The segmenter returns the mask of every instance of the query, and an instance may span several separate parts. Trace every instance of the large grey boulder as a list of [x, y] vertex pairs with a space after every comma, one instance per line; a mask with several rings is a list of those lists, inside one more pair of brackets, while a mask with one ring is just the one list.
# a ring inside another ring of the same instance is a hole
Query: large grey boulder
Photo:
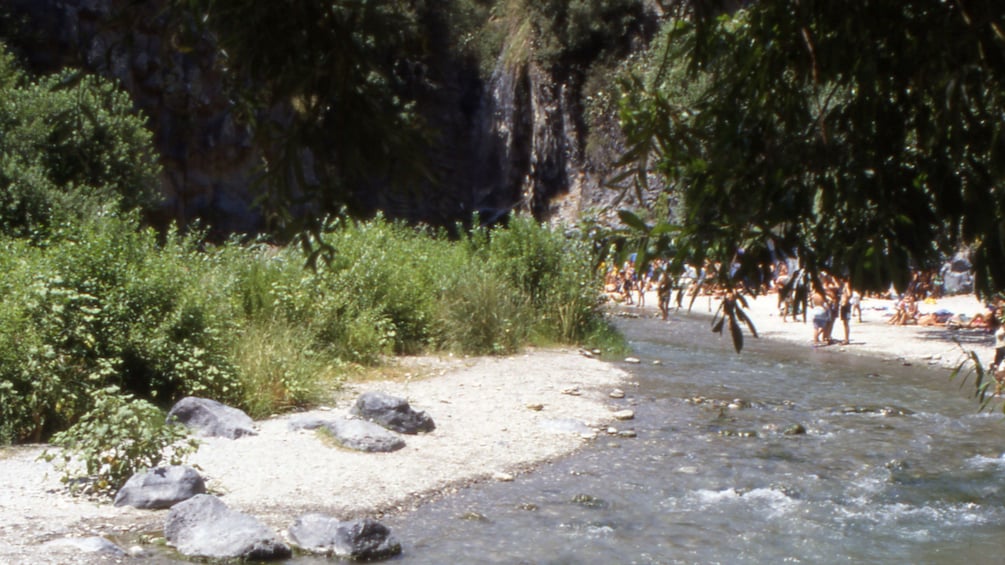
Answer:
[[199, 558], [261, 560], [283, 559], [291, 556], [292, 550], [270, 529], [254, 517], [231, 510], [214, 495], [201, 494], [175, 505], [170, 509], [165, 526], [165, 537], [168, 543], [186, 556]]
[[194, 397], [185, 397], [177, 402], [168, 413], [167, 418], [168, 423], [179, 423], [195, 430], [204, 436], [236, 439], [245, 436], [258, 434], [253, 428], [254, 422], [245, 412], [210, 399]]
[[407, 400], [381, 392], [368, 392], [361, 395], [351, 409], [351, 413], [364, 419], [378, 424], [393, 431], [406, 434], [414, 434], [433, 431], [435, 427], [433, 420], [424, 411], [416, 411], [411, 408]]
[[288, 531], [290, 537], [295, 544], [306, 551], [331, 555], [336, 557], [370, 561], [390, 558], [401, 553], [401, 545], [392, 535], [390, 529], [375, 520], [369, 519], [342, 521], [320, 514], [306, 514], [299, 517]]
[[159, 509], [168, 508], [177, 503], [206, 492], [205, 480], [193, 467], [176, 465], [176, 466], [159, 467], [134, 474], [117, 493], [114, 502], [115, 506], [130, 506], [143, 509]]
[[405, 447], [405, 442], [400, 436], [374, 423], [356, 419], [337, 419], [323, 422], [323, 426], [330, 432], [333, 438], [340, 446], [350, 449], [367, 452], [392, 452]]

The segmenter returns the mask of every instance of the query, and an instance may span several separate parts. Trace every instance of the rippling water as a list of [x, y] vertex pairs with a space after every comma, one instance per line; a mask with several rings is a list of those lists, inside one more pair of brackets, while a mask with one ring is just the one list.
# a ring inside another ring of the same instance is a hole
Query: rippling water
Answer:
[[625, 320], [621, 325], [644, 364], [626, 366], [639, 382], [617, 406], [634, 408], [636, 420], [618, 425], [636, 430], [637, 439], [601, 438], [579, 454], [508, 483], [486, 484], [387, 522], [403, 543], [404, 553], [395, 563], [987, 563], [1005, 560], [1005, 425], [999, 413], [977, 413], [969, 385], [962, 388], [943, 371], [792, 345], [750, 339], [742, 355], [733, 354], [730, 343], [709, 333], [706, 321], [682, 319], [669, 324], [655, 320]]

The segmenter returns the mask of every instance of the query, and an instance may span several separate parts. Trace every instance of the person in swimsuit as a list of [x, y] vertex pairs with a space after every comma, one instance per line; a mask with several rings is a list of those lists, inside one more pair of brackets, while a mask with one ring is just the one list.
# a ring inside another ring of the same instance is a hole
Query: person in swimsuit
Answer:
[[825, 305], [824, 297], [819, 293], [815, 293], [812, 298], [813, 306], [811, 313], [814, 331], [813, 336], [813, 341], [814, 345], [828, 344], [825, 339], [825, 334], [830, 318], [829, 310]]

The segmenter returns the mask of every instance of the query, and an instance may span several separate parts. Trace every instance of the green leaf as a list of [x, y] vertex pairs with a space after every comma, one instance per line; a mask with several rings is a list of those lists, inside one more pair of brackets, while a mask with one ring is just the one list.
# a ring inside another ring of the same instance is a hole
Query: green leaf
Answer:
[[650, 231], [650, 227], [638, 216], [631, 211], [622, 209], [618, 211], [618, 215], [621, 221], [627, 226], [645, 235], [649, 235]]

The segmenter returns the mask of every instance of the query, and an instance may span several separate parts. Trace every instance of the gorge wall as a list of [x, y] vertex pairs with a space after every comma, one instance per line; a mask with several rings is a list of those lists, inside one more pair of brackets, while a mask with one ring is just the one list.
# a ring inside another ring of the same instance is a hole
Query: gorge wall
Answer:
[[[262, 154], [249, 130], [237, 121], [211, 40], [168, 15], [161, 0], [135, 3], [128, 0], [8, 0], [8, 10], [27, 35], [20, 35], [15, 50], [34, 70], [48, 72], [70, 64], [119, 80], [149, 120], [164, 167], [162, 186], [166, 202], [154, 222], [179, 221], [183, 226], [199, 218], [221, 234], [256, 231], [263, 227], [263, 213], [255, 209], [257, 168]], [[583, 99], [584, 73], [574, 68], [544, 69], [532, 62], [508, 64], [503, 53], [489, 78], [482, 78], [476, 67], [454, 59], [445, 47], [429, 61], [429, 73], [440, 85], [434, 97], [422, 101], [421, 110], [440, 137], [429, 150], [438, 183], [408, 191], [362, 189], [357, 196], [364, 210], [382, 210], [386, 216], [443, 225], [465, 220], [475, 211], [490, 220], [514, 210], [529, 212], [539, 219], [574, 221], [581, 211], [607, 209], [620, 194], [602, 187], [611, 170], [611, 159], [620, 149], [615, 116], [607, 116], [606, 131], [592, 137], [608, 147], [587, 153], [588, 126]], [[650, 9], [645, 17], [655, 19], [659, 15]]]

